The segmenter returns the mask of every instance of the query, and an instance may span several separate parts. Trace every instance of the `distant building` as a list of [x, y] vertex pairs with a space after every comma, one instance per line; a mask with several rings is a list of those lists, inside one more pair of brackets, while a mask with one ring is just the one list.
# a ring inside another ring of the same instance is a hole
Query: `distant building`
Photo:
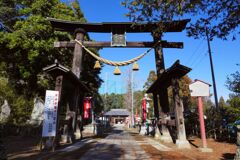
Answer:
[[111, 109], [111, 110], [105, 113], [104, 116], [108, 118], [111, 124], [126, 123], [129, 116], [130, 116], [130, 112], [126, 109]]

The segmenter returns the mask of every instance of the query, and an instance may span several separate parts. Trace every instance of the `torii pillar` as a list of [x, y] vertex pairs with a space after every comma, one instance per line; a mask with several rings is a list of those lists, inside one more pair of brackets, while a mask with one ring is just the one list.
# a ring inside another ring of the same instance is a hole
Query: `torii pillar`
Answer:
[[178, 148], [185, 149], [183, 148], [189, 149], [191, 148], [190, 144], [187, 139], [186, 136], [185, 126], [184, 119], [184, 114], [183, 116], [184, 109], [182, 101], [179, 94], [180, 87], [179, 86], [179, 82], [178, 78], [173, 78], [171, 84], [172, 82], [172, 89], [174, 102], [175, 108], [175, 118], [177, 133], [177, 137], [176, 144]]
[[[81, 46], [76, 43], [75, 44], [73, 56], [72, 68], [72, 72], [80, 79], [82, 70], [82, 66], [83, 50], [82, 46]], [[78, 86], [75, 90], [74, 98], [75, 104], [75, 109], [74, 107], [75, 115], [76, 115], [74, 118], [74, 124], [75, 138], [78, 139], [82, 137], [81, 129], [81, 125], [79, 124], [78, 123], [80, 119], [82, 122], [82, 118], [80, 114], [80, 110], [78, 109], [80, 104], [79, 101], [80, 98], [84, 98], [83, 97], [79, 97], [79, 90]], [[75, 30], [75, 39], [76, 39], [81, 42], [83, 42], [84, 38], [86, 32], [83, 29], [79, 28]]]
[[[167, 88], [162, 88], [161, 91], [159, 95], [159, 99], [161, 108], [161, 112], [160, 116], [161, 122], [165, 122], [166, 120], [164, 119], [168, 118], [169, 109], [169, 105]], [[155, 61], [156, 65], [157, 77], [159, 78], [164, 71], [165, 71], [164, 58], [163, 53], [163, 49], [161, 43], [154, 48], [155, 50]], [[161, 137], [160, 135], [159, 139], [165, 142], [172, 142], [172, 138], [171, 137], [168, 129], [166, 125], [167, 124], [162, 123], [161, 130]], [[152, 33], [153, 39], [156, 44], [159, 40], [161, 40], [162, 34], [163, 33]], [[156, 100], [157, 95], [155, 94], [154, 96]], [[158, 130], [158, 127], [155, 129]], [[156, 133], [159, 133], [157, 130]], [[157, 135], [156, 135], [157, 137], [159, 136]], [[155, 105], [157, 108], [156, 104]]]

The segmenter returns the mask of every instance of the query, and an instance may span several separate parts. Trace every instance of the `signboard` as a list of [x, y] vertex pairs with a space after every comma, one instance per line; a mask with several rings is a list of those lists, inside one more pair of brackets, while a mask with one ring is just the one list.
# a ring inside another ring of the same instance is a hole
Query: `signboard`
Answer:
[[56, 132], [57, 116], [58, 102], [59, 92], [57, 91], [48, 90], [46, 91], [45, 102], [43, 116], [43, 124], [42, 137], [49, 137], [56, 136]]
[[119, 46], [117, 47], [122, 46], [126, 46], [126, 39], [125, 32], [121, 33], [112, 33], [112, 37], [111, 46]]
[[210, 84], [207, 83], [199, 80], [194, 80], [196, 81], [189, 85], [189, 87], [191, 96], [196, 97], [206, 97], [210, 96], [210, 88], [209, 90]]

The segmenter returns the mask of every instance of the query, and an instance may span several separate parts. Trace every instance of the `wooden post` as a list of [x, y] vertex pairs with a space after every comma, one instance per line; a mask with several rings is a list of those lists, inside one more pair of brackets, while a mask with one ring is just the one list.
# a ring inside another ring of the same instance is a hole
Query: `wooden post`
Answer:
[[75, 115], [73, 123], [73, 129], [75, 133], [74, 132], [75, 138], [76, 139], [80, 139], [81, 137], [81, 135], [79, 123], [78, 123], [80, 118], [79, 117], [80, 112], [79, 107], [81, 107], [80, 102], [79, 104], [80, 94], [79, 96], [80, 92], [80, 91], [78, 87], [75, 89], [75, 108], [74, 112], [75, 110]]
[[155, 123], [156, 121], [155, 131], [154, 139], [155, 137], [155, 139], [159, 139], [161, 136], [158, 125], [159, 115], [158, 101], [158, 97], [157, 93], [153, 93], [153, 98], [154, 112], [156, 120]]
[[177, 147], [182, 149], [185, 148], [191, 148], [189, 143], [186, 138], [186, 134], [185, 127], [183, 111], [184, 111], [182, 100], [180, 99], [179, 92], [179, 84], [178, 79], [174, 79], [176, 78], [172, 79], [173, 95], [174, 102], [175, 106], [175, 117], [177, 132], [177, 138], [176, 143]]
[[159, 119], [159, 113], [158, 102], [158, 98], [156, 93], [154, 93], [153, 96], [153, 100], [154, 110], [154, 114], [157, 119], [158, 121]]
[[[82, 69], [82, 64], [83, 50], [82, 46], [78, 45], [80, 44], [75, 43], [74, 51], [73, 56], [72, 71], [79, 79], [80, 77], [80, 76]], [[76, 38], [78, 41], [83, 42], [85, 33], [86, 32], [82, 29], [78, 29], [75, 31], [76, 37]]]
[[60, 108], [61, 96], [62, 88], [63, 80], [63, 76], [61, 75], [56, 77], [55, 87], [55, 91], [58, 91], [59, 93], [58, 102], [57, 117], [56, 133], [56, 135], [53, 140], [52, 152], [53, 151], [55, 151], [55, 146], [59, 144], [60, 137], [58, 136], [60, 136], [59, 133], [59, 118]]
[[200, 129], [201, 136], [202, 142], [202, 147], [205, 148], [207, 147], [206, 136], [205, 131], [205, 127], [203, 114], [203, 110], [202, 97], [198, 97], [197, 100], [198, 98], [198, 111], [199, 115]]
[[200, 126], [200, 130], [202, 142], [202, 148], [199, 148], [200, 151], [205, 152], [212, 152], [212, 149], [211, 148], [207, 148], [206, 134], [205, 129], [204, 118], [203, 114], [203, 110], [202, 97], [198, 96], [200, 97], [197, 97], [198, 101], [198, 110], [199, 118]]
[[[165, 70], [164, 59], [163, 55], [163, 51], [161, 43], [155, 47], [155, 61], [156, 65], [157, 77], [160, 77], [161, 75]], [[161, 113], [161, 119], [163, 120], [168, 116], [167, 114], [169, 111], [169, 106], [168, 95], [167, 88], [161, 88], [161, 90], [159, 93], [160, 106], [161, 106], [163, 113], [162, 115]], [[172, 142], [172, 138], [171, 137], [168, 129], [166, 125], [164, 124], [162, 124], [162, 137], [161, 135], [160, 139], [166, 142]], [[156, 43], [160, 40], [161, 40], [162, 33], [152, 33], [155, 44]]]

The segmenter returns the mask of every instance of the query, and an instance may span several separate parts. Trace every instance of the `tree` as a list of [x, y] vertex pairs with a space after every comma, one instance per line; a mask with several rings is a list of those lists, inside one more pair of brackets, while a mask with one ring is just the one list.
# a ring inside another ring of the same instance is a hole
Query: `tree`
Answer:
[[157, 80], [157, 76], [155, 72], [156, 71], [151, 70], [149, 73], [149, 75], [147, 79], [147, 82], [145, 82], [144, 86], [145, 87], [143, 88], [147, 90], [154, 82], [155, 81]]
[[233, 93], [229, 95], [229, 100], [228, 98], [227, 103], [224, 107], [224, 113], [226, 118], [228, 122], [228, 123], [232, 123], [237, 120], [240, 119], [240, 108], [239, 110], [240, 102], [240, 72], [238, 71], [236, 71], [236, 72], [227, 77], [226, 85], [230, 91], [234, 92]]
[[230, 105], [226, 106], [225, 110], [226, 108], [226, 114], [228, 118], [229, 123], [233, 123], [235, 121], [240, 119], [240, 107], [239, 109], [240, 103], [240, 98], [238, 96], [232, 95], [231, 95], [229, 100], [226, 102]]
[[[0, 22], [4, 25], [11, 29], [12, 32], [0, 32], [0, 66], [3, 66], [5, 74], [4, 75], [17, 97], [22, 99], [16, 102], [16, 111], [26, 104], [31, 112], [31, 110], [33, 97], [37, 95], [43, 97], [46, 89], [53, 85], [53, 81], [42, 72], [42, 68], [53, 63], [55, 59], [65, 66], [71, 69], [72, 54], [72, 50], [68, 49], [55, 49], [53, 46], [54, 41], [64, 40], [68, 41], [74, 38], [71, 34], [63, 32], [54, 31], [46, 17], [50, 17], [67, 20], [86, 22], [86, 20], [83, 16], [78, 1], [75, 1], [68, 5], [57, 0], [38, 0], [34, 1], [20, 0], [12, 0], [8, 1], [4, 0], [0, 0]], [[100, 73], [93, 70], [94, 59], [85, 53], [83, 66], [84, 70], [81, 79], [87, 86], [91, 90], [95, 93], [102, 82], [98, 75]], [[89, 39], [88, 35], [84, 38]], [[14, 105], [14, 103], [9, 105]]]
[[240, 102], [240, 73], [239, 71], [235, 71], [237, 72], [231, 74], [231, 75], [227, 77], [226, 84], [227, 88], [231, 91], [233, 92], [233, 93], [229, 95], [229, 100], [228, 98], [227, 103], [225, 107], [224, 108], [225, 116], [228, 120], [228, 123], [232, 123], [237, 120], [240, 119], [240, 108], [239, 110]]
[[123, 94], [118, 94], [113, 93], [109, 94], [102, 94], [101, 96], [103, 100], [105, 105], [104, 108], [105, 111], [109, 111], [110, 109], [123, 108], [123, 96], [124, 98]]
[[234, 92], [235, 94], [240, 96], [240, 72], [238, 71], [236, 71], [236, 72], [227, 77], [226, 85], [230, 91]]
[[224, 98], [221, 96], [219, 100], [219, 107], [220, 109], [225, 107], [226, 105]]
[[[192, 83], [192, 80], [186, 75], [182, 77], [179, 81], [179, 89], [180, 87], [179, 92], [180, 98], [181, 98], [183, 102], [184, 110], [188, 110], [192, 108], [192, 104], [194, 104], [194, 101], [192, 100], [190, 95], [189, 84]], [[173, 99], [172, 87], [171, 85], [168, 89], [169, 101], [170, 106], [172, 111], [173, 111], [175, 107], [174, 108]]]
[[205, 0], [153, 0], [149, 1], [141, 0], [123, 0], [122, 4], [128, 9], [128, 13], [125, 15], [135, 22], [151, 22], [168, 21], [177, 20], [181, 18], [188, 18], [196, 17], [196, 19], [193, 19], [190, 24], [187, 28], [188, 36], [193, 36], [191, 37], [198, 38], [205, 37], [205, 28], [208, 27], [209, 33], [211, 38], [216, 37], [223, 39], [227, 39], [228, 35], [232, 35], [235, 40], [236, 34], [240, 34], [239, 29], [240, 20], [239, 16], [240, 12], [239, 1], [237, 0], [217, 0], [213, 1]]

